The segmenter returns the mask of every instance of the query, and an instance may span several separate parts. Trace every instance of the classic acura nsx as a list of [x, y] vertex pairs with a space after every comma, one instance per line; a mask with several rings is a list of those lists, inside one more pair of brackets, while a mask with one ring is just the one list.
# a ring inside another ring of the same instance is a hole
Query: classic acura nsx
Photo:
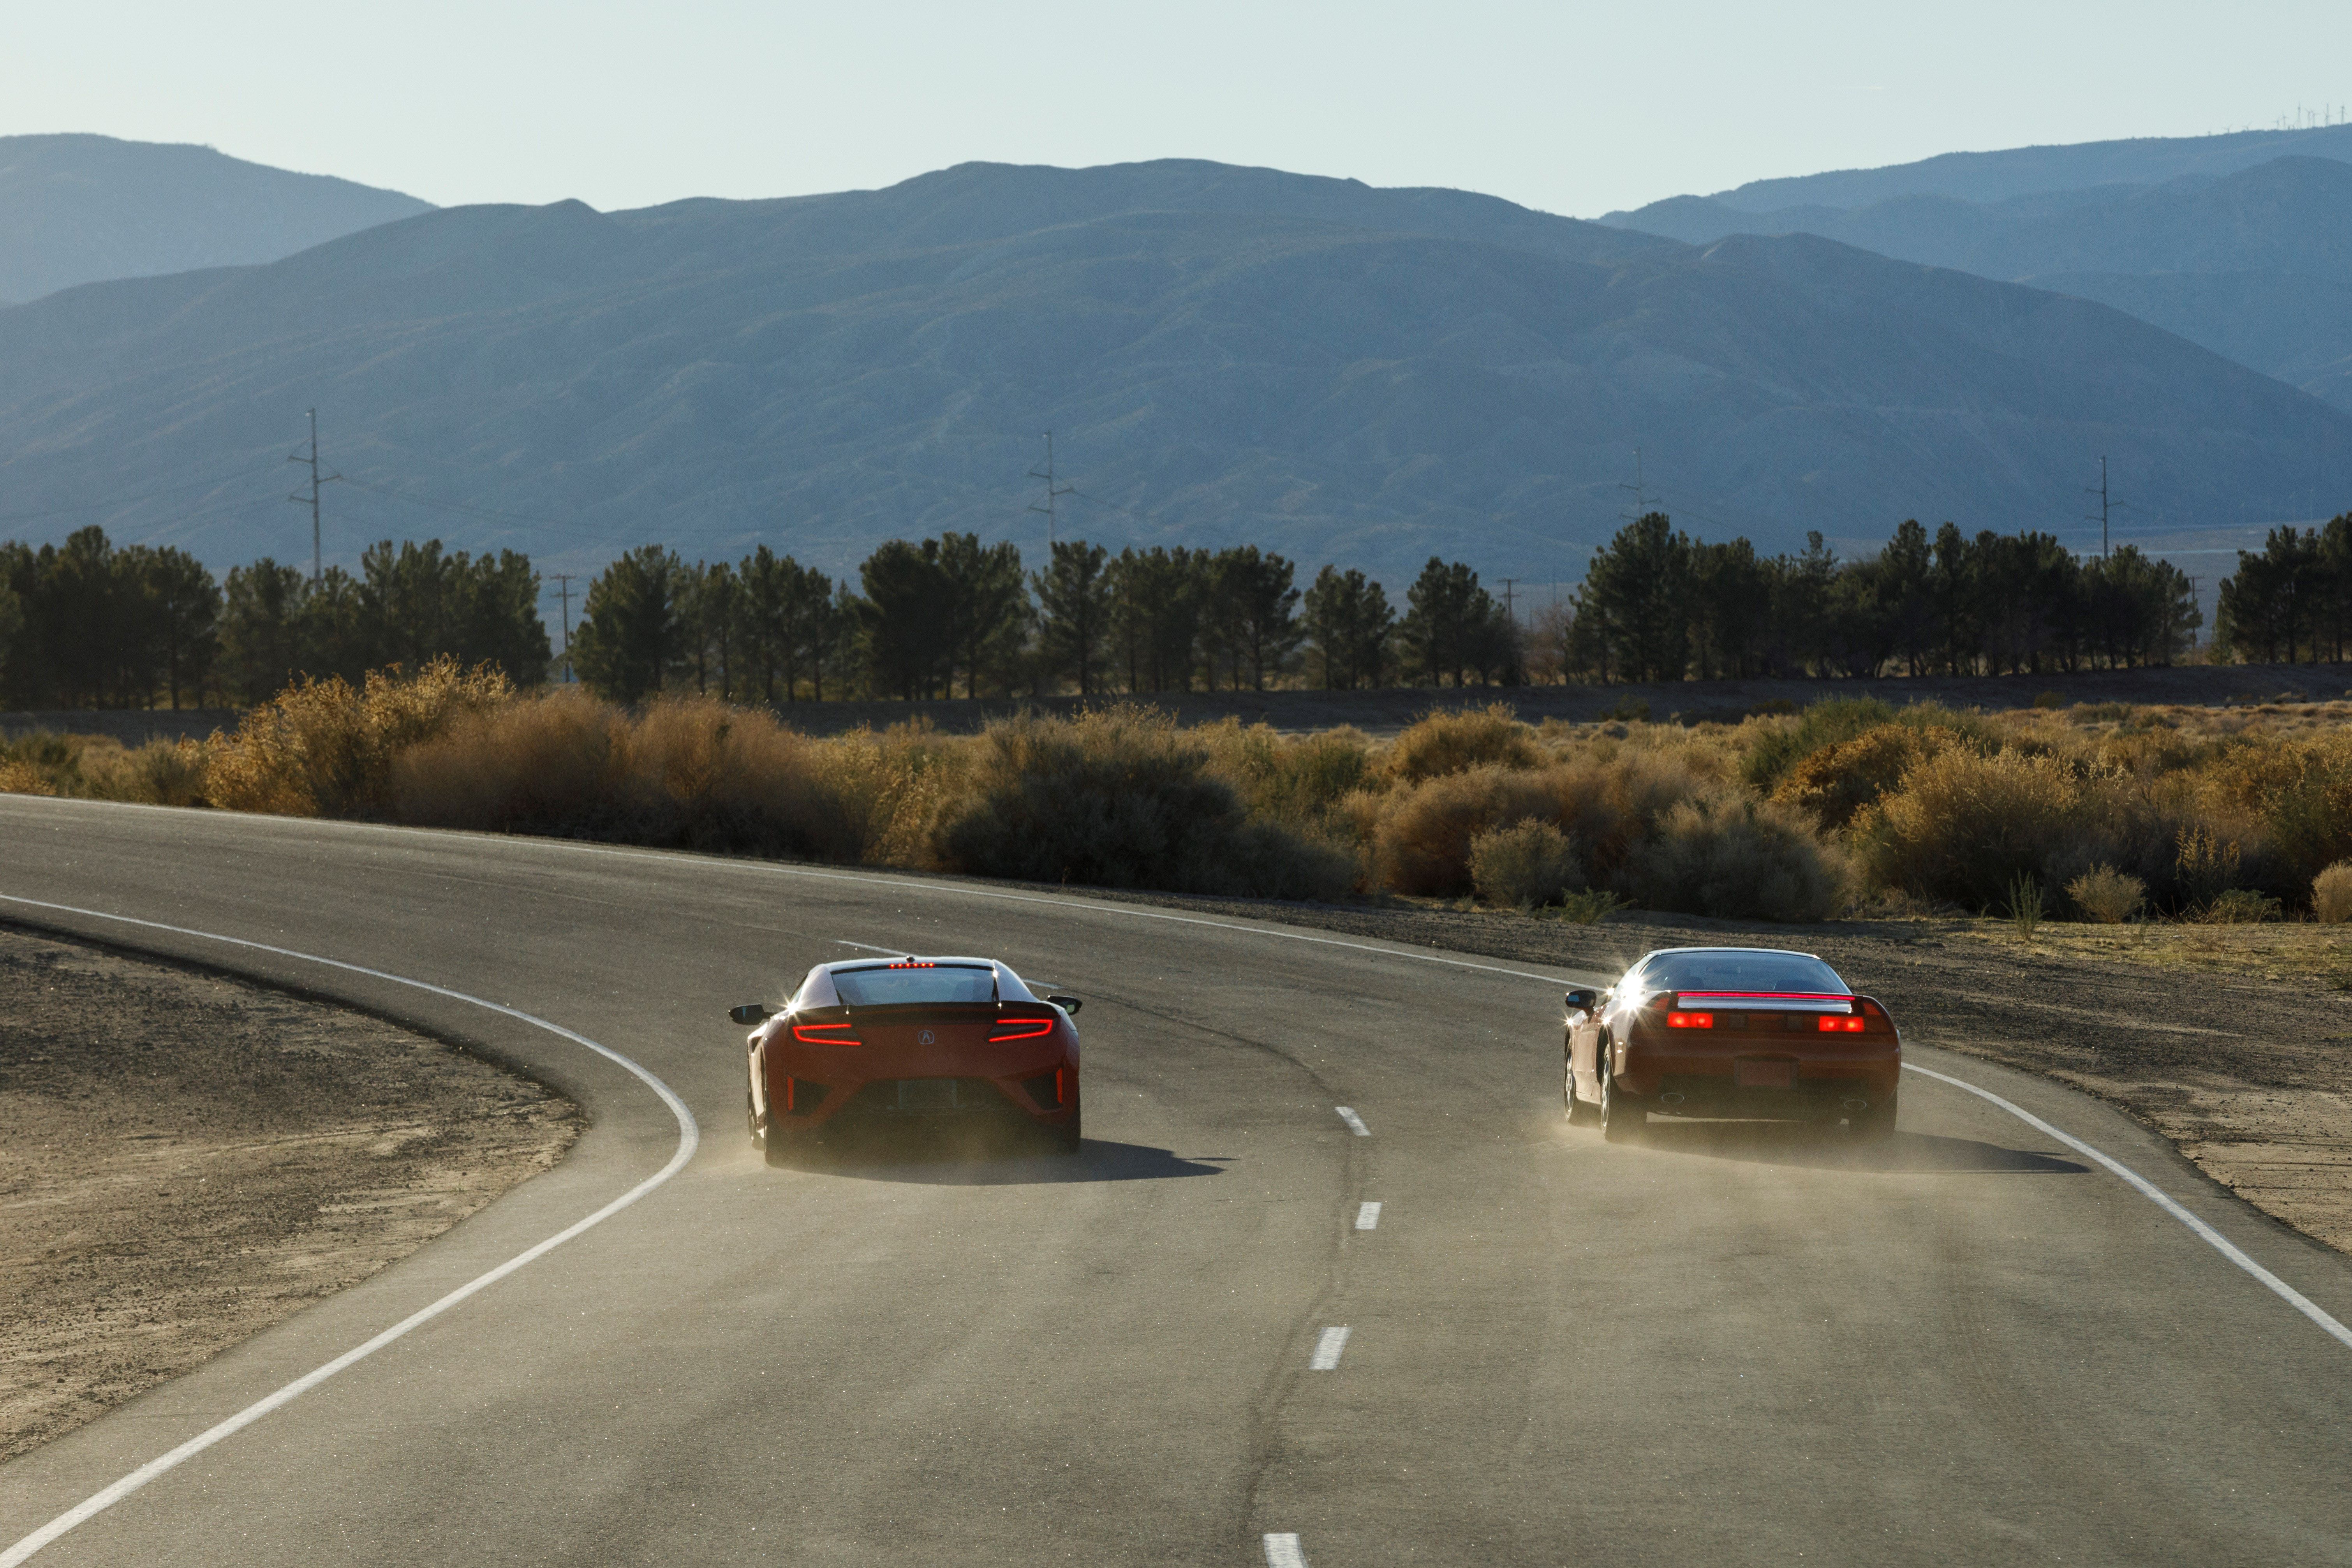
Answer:
[[781, 1014], [755, 1003], [730, 1009], [733, 1022], [757, 1026], [749, 1036], [747, 1111], [751, 1133], [772, 1163], [786, 1163], [792, 1150], [833, 1128], [857, 1122], [929, 1122], [989, 1119], [1029, 1125], [1045, 1133], [1057, 1152], [1075, 1153], [1081, 1142], [1079, 1042], [1071, 1017], [1082, 1005], [1075, 996], [1036, 995], [1008, 965], [982, 957], [909, 957], [823, 963], [812, 969]]
[[1612, 1142], [1636, 1137], [1652, 1111], [1682, 1116], [1843, 1121], [1858, 1138], [1881, 1141], [1895, 1131], [1901, 1062], [1900, 1038], [1888, 1011], [1874, 998], [1858, 995], [1818, 956], [1749, 947], [1654, 950], [1634, 964], [1605, 993], [1576, 988], [1566, 993], [1564, 1100], [1570, 1122], [1597, 1122]]

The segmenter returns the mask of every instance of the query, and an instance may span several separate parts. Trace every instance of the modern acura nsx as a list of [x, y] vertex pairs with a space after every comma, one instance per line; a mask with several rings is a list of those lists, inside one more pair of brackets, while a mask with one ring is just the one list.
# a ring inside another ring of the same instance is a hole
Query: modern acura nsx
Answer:
[[1844, 1121], [1855, 1136], [1874, 1141], [1892, 1135], [1896, 1117], [1902, 1046], [1893, 1018], [1877, 1000], [1857, 994], [1830, 966], [1812, 954], [1753, 948], [1688, 948], [1652, 951], [1604, 993], [1575, 988], [1566, 994], [1564, 1099], [1570, 1122], [1597, 1122], [1612, 1142], [1635, 1137], [1652, 1112], [1697, 1117]]
[[813, 968], [780, 1014], [755, 1003], [730, 1009], [732, 1021], [755, 1026], [749, 1037], [747, 1111], [751, 1133], [772, 1163], [785, 1163], [794, 1147], [853, 1122], [931, 1122], [991, 1119], [1032, 1126], [1045, 1133], [1057, 1152], [1075, 1153], [1082, 1142], [1078, 1037], [1071, 1017], [1082, 1005], [1075, 996], [1035, 994], [1009, 966], [984, 957], [911, 957], [824, 963]]

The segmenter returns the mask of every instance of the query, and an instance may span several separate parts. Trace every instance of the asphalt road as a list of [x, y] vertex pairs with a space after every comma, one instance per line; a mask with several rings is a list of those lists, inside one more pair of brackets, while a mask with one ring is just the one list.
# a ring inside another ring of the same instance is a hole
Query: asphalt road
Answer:
[[[50, 1563], [1263, 1563], [1273, 1533], [1313, 1563], [2327, 1563], [2352, 1561], [2352, 1352], [2139, 1192], [1993, 1105], [1911, 1074], [1893, 1145], [1868, 1154], [1797, 1130], [1662, 1125], [1643, 1146], [1610, 1147], [1559, 1109], [1559, 975], [1363, 947], [1078, 898], [572, 846], [0, 796], [0, 893], [222, 934], [424, 981], [544, 1018], [635, 1059], [691, 1107], [702, 1141], [673, 1180], [79, 1523], [37, 1554]], [[1017, 1149], [885, 1147], [805, 1171], [769, 1171], [742, 1135], [741, 1038], [723, 1007], [781, 994], [841, 942], [994, 955], [1083, 996], [1088, 1147], [1075, 1163]], [[682, 1146], [679, 1119], [626, 1068], [519, 1017], [366, 974], [160, 930], [0, 903], [0, 916], [220, 965], [377, 1009], [522, 1063], [585, 1103], [594, 1124], [569, 1158], [408, 1260], [0, 1471], [0, 1551], [146, 1463], [656, 1177]], [[2352, 1266], [2252, 1215], [2135, 1126], [2080, 1096], [1970, 1060], [1915, 1050], [1914, 1060], [1998, 1091], [2135, 1168], [2330, 1314], [2352, 1320]], [[1337, 1366], [1309, 1370], [1325, 1329], [1345, 1325]]]

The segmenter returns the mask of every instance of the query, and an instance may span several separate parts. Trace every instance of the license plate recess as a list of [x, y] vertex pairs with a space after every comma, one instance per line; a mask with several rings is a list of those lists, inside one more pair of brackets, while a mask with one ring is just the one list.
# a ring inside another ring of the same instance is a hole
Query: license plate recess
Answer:
[[958, 1081], [952, 1079], [902, 1079], [898, 1082], [897, 1109], [903, 1110], [946, 1110], [958, 1109]]
[[1775, 1088], [1785, 1089], [1793, 1087], [1795, 1064], [1788, 1060], [1761, 1060], [1742, 1058], [1735, 1060], [1735, 1086], [1741, 1088]]

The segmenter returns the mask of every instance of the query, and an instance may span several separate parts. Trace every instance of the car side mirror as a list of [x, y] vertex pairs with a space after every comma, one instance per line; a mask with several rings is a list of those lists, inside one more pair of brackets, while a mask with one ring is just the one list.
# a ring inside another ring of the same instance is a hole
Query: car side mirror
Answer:
[[759, 1024], [772, 1016], [771, 1010], [760, 1004], [747, 1004], [730, 1007], [729, 1016], [735, 1024], [747, 1026]]
[[1083, 1004], [1080, 998], [1064, 994], [1049, 994], [1045, 999], [1049, 1004], [1056, 1005], [1071, 1016], [1075, 1016], [1081, 1010]]
[[1566, 1005], [1570, 1011], [1591, 1012], [1597, 1008], [1600, 994], [1591, 989], [1577, 988], [1566, 991], [1565, 999]]

